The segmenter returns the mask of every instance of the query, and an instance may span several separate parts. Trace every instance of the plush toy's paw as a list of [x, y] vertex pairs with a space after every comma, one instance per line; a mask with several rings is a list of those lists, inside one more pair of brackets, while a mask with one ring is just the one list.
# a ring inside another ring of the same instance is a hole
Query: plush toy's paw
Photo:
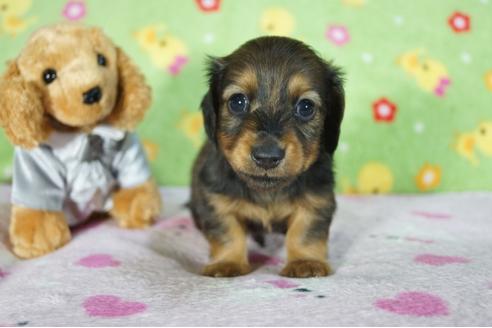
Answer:
[[208, 265], [204, 268], [202, 274], [206, 276], [215, 277], [233, 277], [247, 274], [251, 271], [250, 266], [246, 264], [242, 264], [233, 262], [217, 262]]
[[159, 192], [155, 183], [151, 181], [147, 181], [147, 182], [137, 187], [129, 189], [121, 189], [116, 192], [113, 197], [113, 208], [111, 211], [112, 216], [115, 218], [121, 227], [135, 229], [144, 228], [149, 226], [153, 223], [155, 218], [159, 215], [161, 208], [161, 201]]
[[53, 251], [69, 242], [71, 236], [69, 228], [64, 215], [62, 212], [41, 211], [37, 210], [13, 206], [12, 211], [11, 223], [9, 228], [10, 240], [13, 247], [13, 252], [19, 257], [28, 259], [44, 255]]
[[288, 263], [283, 269], [280, 274], [287, 277], [299, 278], [320, 277], [329, 275], [331, 272], [329, 265], [325, 262], [318, 261], [314, 260], [297, 260]]

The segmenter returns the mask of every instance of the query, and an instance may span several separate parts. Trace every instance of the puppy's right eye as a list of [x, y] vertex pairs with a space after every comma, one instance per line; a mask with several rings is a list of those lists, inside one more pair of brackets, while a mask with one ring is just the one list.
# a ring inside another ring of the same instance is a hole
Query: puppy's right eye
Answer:
[[57, 73], [56, 70], [52, 69], [47, 69], [43, 72], [42, 76], [43, 80], [46, 83], [44, 84], [49, 84], [53, 82], [57, 77]]
[[243, 114], [247, 112], [248, 110], [249, 105], [249, 101], [246, 95], [239, 93], [237, 93], [232, 95], [229, 99], [228, 103], [228, 107], [231, 113], [237, 115]]

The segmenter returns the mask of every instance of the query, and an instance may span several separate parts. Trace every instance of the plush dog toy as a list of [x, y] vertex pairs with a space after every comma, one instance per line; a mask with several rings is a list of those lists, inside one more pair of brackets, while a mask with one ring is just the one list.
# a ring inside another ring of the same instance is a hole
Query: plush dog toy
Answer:
[[142, 146], [132, 130], [142, 119], [151, 102], [151, 92], [142, 74], [122, 50], [116, 46], [97, 28], [66, 24], [60, 24], [40, 29], [34, 33], [19, 56], [9, 64], [6, 72], [0, 82], [0, 123], [15, 148], [11, 221], [9, 231], [14, 252], [20, 257], [31, 258], [48, 253], [66, 244], [70, 239], [69, 226], [81, 222], [94, 212], [105, 211], [115, 217], [120, 226], [128, 228], [141, 228], [149, 225], [160, 211], [160, 199], [157, 187], [153, 181], [147, 160]]

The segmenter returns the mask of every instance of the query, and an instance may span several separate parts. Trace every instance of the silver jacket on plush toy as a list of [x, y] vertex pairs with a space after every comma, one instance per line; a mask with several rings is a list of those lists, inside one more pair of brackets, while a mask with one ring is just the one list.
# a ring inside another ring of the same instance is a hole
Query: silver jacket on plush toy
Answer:
[[12, 203], [18, 205], [40, 210], [55, 211], [62, 211], [66, 214], [68, 223], [72, 225], [82, 221], [95, 211], [107, 211], [112, 208], [111, 193], [115, 187], [128, 188], [137, 186], [147, 181], [151, 175], [147, 159], [143, 148], [135, 134], [122, 131], [110, 126], [101, 125], [94, 128], [90, 134], [82, 133], [71, 133], [53, 132], [48, 140], [35, 149], [27, 150], [16, 147], [15, 152]]

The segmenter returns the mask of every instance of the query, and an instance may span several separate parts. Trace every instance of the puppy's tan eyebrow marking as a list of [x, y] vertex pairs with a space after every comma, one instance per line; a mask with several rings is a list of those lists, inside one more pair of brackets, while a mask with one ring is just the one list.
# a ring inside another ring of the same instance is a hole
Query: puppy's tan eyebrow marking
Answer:
[[231, 84], [226, 87], [223, 92], [222, 97], [224, 101], [228, 100], [233, 94], [240, 93], [247, 93], [247, 91], [243, 88], [237, 85], [233, 84]]
[[299, 96], [299, 99], [308, 99], [312, 101], [315, 105], [320, 106], [321, 106], [322, 103], [320, 95], [315, 91], [311, 90], [306, 92], [305, 92]]
[[303, 74], [297, 74], [293, 75], [289, 80], [288, 85], [288, 91], [291, 96], [295, 96], [297, 97], [301, 94], [309, 90], [312, 90], [313, 88], [311, 84], [309, 79]]
[[257, 90], [258, 86], [257, 76], [255, 70], [251, 67], [248, 66], [244, 68], [238, 69], [232, 72], [230, 77], [232, 81], [232, 83], [242, 88], [247, 92], [253, 92]]

